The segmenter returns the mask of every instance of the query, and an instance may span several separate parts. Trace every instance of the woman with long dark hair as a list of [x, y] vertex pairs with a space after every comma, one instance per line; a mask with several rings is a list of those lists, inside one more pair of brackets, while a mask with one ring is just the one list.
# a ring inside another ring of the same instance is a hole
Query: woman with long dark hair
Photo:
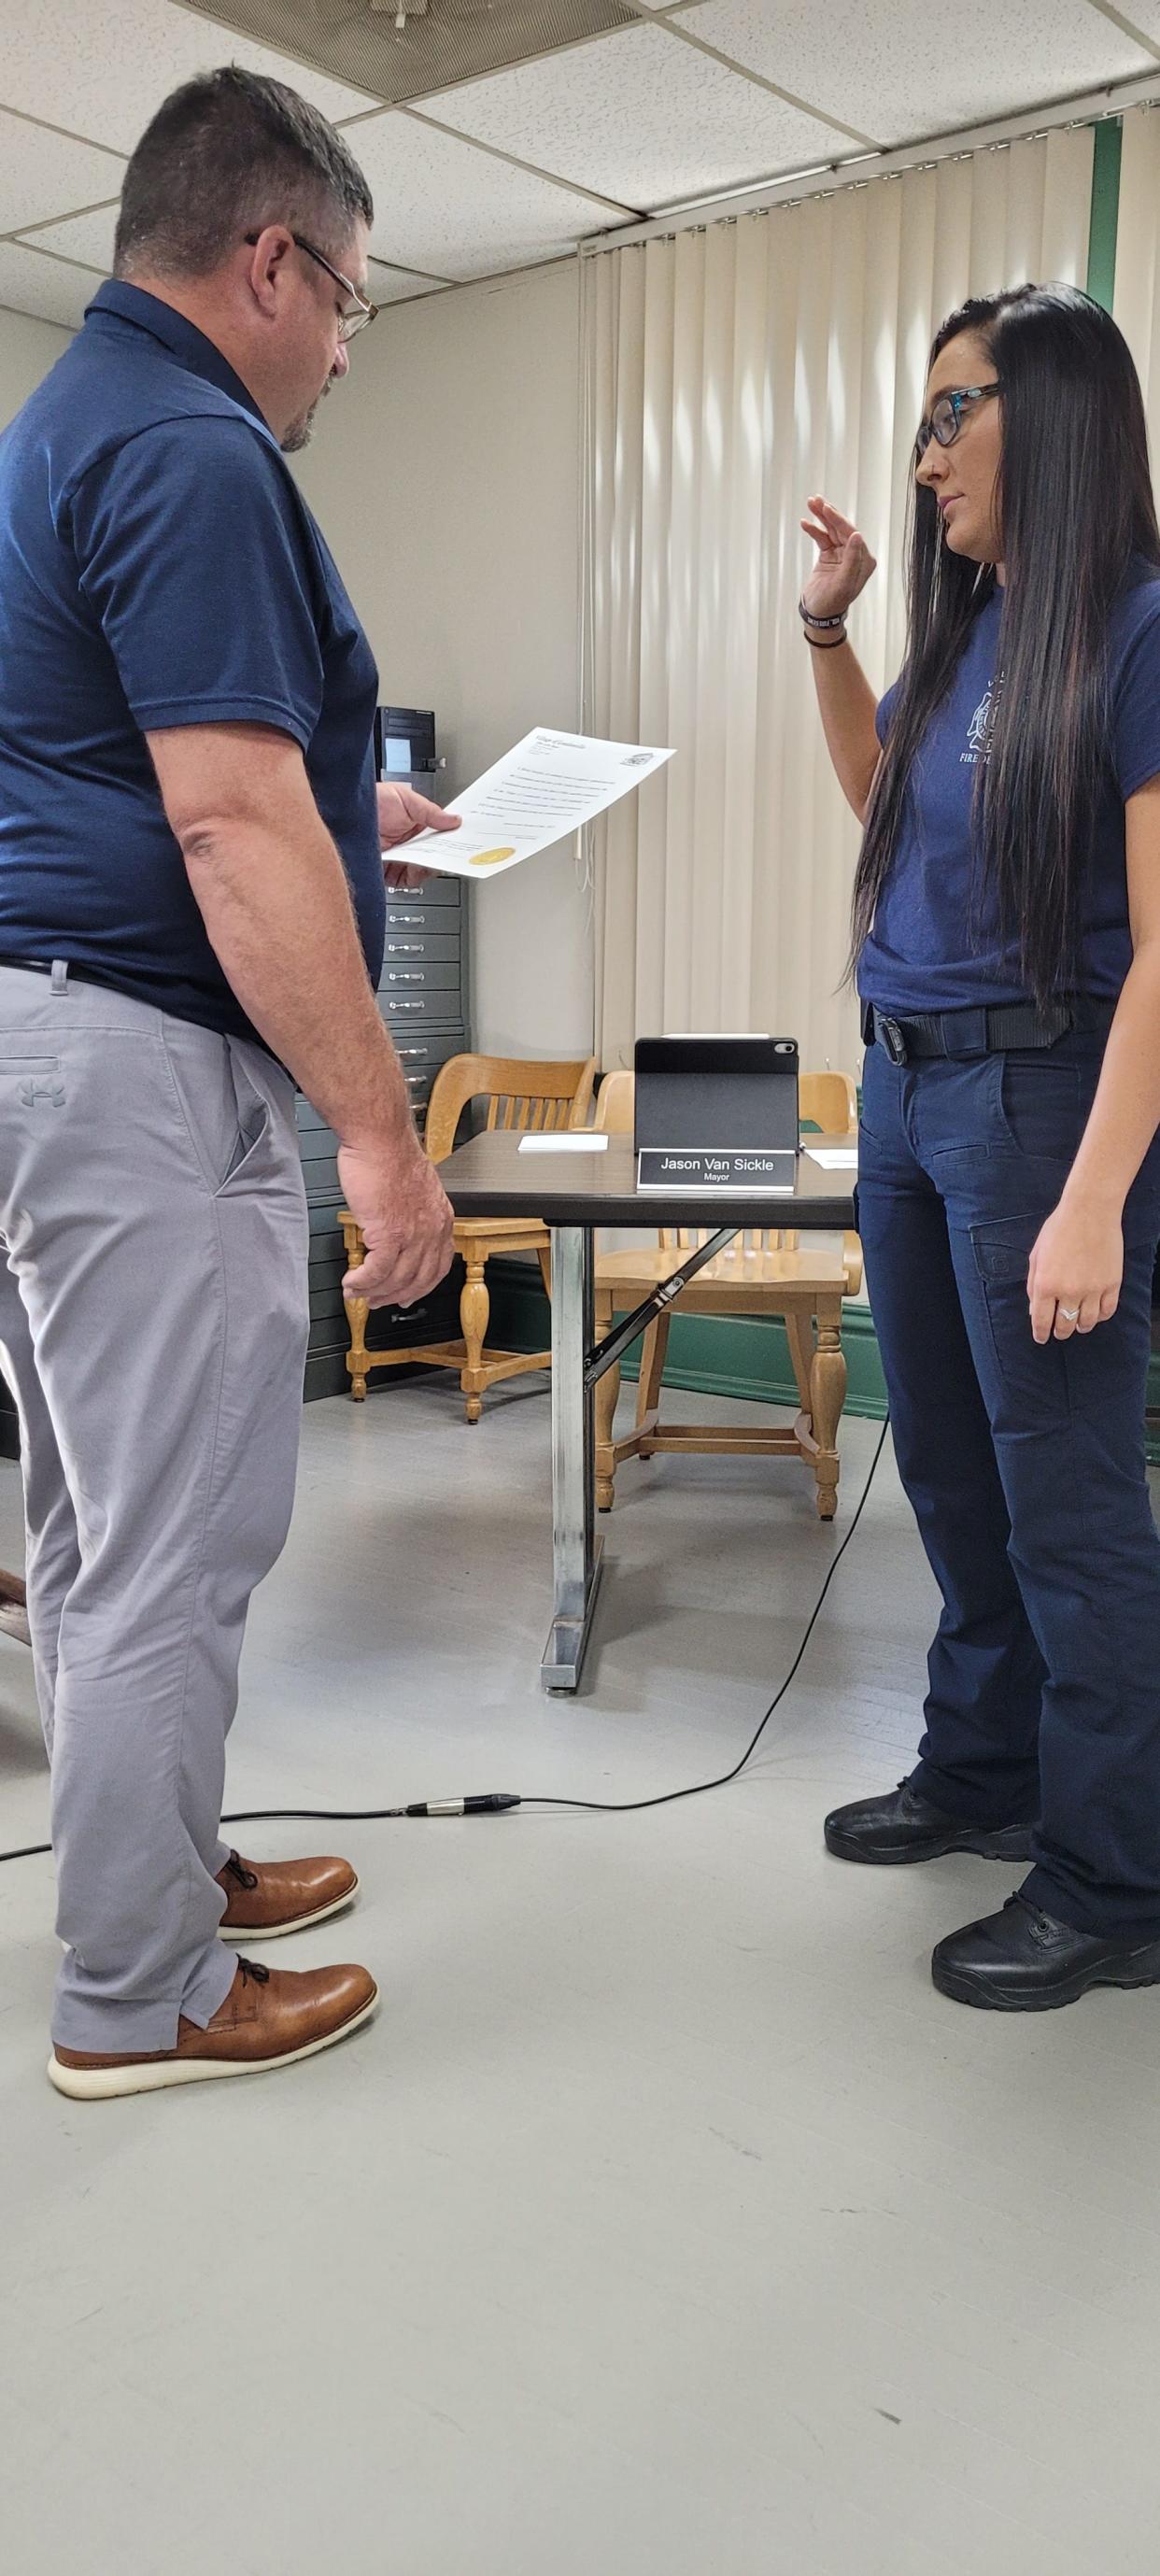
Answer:
[[942, 1596], [917, 1767], [897, 1791], [840, 1809], [826, 1821], [828, 1847], [844, 1859], [892, 1865], [962, 1851], [1033, 1864], [1019, 1895], [934, 1950], [934, 1983], [959, 2001], [1034, 2010], [1072, 2001], [1093, 1985], [1160, 1982], [1160, 1552], [1145, 1471], [1144, 1410], [1160, 1188], [1160, 550], [1140, 389], [1126, 342], [1106, 313], [1077, 289], [1031, 286], [962, 305], [935, 337], [916, 452], [907, 651], [901, 676], [879, 707], [846, 639], [846, 614], [876, 567], [859, 532], [818, 495], [804, 525], [818, 548], [801, 603], [827, 741], [844, 792], [865, 826], [853, 901], [853, 955], [866, 1044], [859, 1191], [860, 1229], [901, 1474]]

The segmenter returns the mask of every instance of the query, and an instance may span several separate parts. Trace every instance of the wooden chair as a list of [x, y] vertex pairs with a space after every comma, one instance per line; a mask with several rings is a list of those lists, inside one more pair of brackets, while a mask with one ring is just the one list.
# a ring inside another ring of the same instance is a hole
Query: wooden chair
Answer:
[[[370, 1308], [364, 1299], [347, 1300], [350, 1336], [347, 1366], [353, 1399], [364, 1400], [369, 1370], [415, 1363], [458, 1370], [469, 1424], [479, 1421], [485, 1390], [504, 1379], [551, 1366], [551, 1352], [511, 1353], [485, 1347], [490, 1308], [485, 1266], [494, 1253], [536, 1251], [547, 1286], [548, 1230], [536, 1220], [457, 1220], [454, 1231], [455, 1249], [466, 1265], [460, 1297], [461, 1340], [379, 1350], [368, 1350], [364, 1334]], [[463, 1112], [476, 1099], [487, 1098], [486, 1127], [548, 1132], [586, 1125], [591, 1107], [596, 1060], [532, 1061], [464, 1054], [449, 1059], [437, 1076], [429, 1099], [424, 1134], [426, 1152], [437, 1164], [451, 1152]], [[363, 1258], [363, 1238], [353, 1213], [343, 1208], [338, 1214], [350, 1267]]]
[[31, 1643], [26, 1604], [26, 1589], [22, 1578], [6, 1570], [0, 1570], [0, 1634], [6, 1634], [27, 1645]]
[[[612, 1509], [617, 1468], [625, 1459], [667, 1452], [798, 1455], [815, 1473], [818, 1516], [830, 1520], [836, 1511], [839, 1464], [837, 1436], [848, 1376], [841, 1344], [842, 1301], [861, 1285], [861, 1249], [856, 1234], [846, 1234], [840, 1246], [801, 1249], [798, 1234], [778, 1229], [744, 1233], [702, 1270], [675, 1302], [682, 1311], [720, 1315], [770, 1314], [783, 1319], [801, 1408], [793, 1427], [710, 1426], [661, 1421], [660, 1404], [672, 1309], [668, 1309], [644, 1332], [633, 1433], [617, 1442], [612, 1433], [621, 1372], [614, 1366], [596, 1384], [596, 1499], [599, 1510]], [[596, 1334], [603, 1339], [616, 1312], [628, 1311], [675, 1268], [674, 1254], [707, 1239], [709, 1229], [665, 1229], [654, 1248], [643, 1236], [634, 1251], [598, 1253], [596, 1265]], [[829, 1072], [800, 1077], [801, 1119], [831, 1137], [857, 1135], [856, 1088], [850, 1075]], [[600, 1090], [595, 1124], [611, 1132], [630, 1132], [633, 1124], [633, 1075], [618, 1071], [607, 1076]]]

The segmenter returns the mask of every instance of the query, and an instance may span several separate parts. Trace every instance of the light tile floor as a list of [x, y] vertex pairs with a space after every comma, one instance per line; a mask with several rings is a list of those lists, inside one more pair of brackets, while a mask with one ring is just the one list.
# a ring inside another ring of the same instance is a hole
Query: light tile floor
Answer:
[[[363, 1955], [384, 1982], [382, 2017], [346, 2048], [282, 2076], [81, 2110], [58, 2099], [42, 2074], [54, 1949], [48, 1864], [0, 1869], [0, 2100], [4, 2137], [0, 2336], [0, 2551], [13, 2576], [317, 2576], [1033, 2576], [1155, 2576], [1160, 2559], [1160, 1994], [1102, 1996], [1034, 2021], [970, 2013], [934, 1995], [926, 1961], [935, 1938], [1005, 1896], [1018, 1874], [964, 1859], [896, 1876], [829, 1862], [819, 1836], [827, 1805], [899, 1778], [911, 1755], [933, 1597], [888, 1455], [798, 1681], [741, 1784], [649, 1815], [247, 1829], [246, 1850], [350, 1849], [364, 1877], [359, 1911], [280, 1951], [280, 1965]], [[471, 1432], [442, 1379], [307, 1409], [298, 1505], [288, 1552], [254, 1608], [230, 1770], [230, 1804], [366, 1805], [487, 1788], [631, 1797], [722, 1769], [740, 1750], [790, 1659], [837, 1540], [814, 1521], [807, 1477], [786, 1462], [670, 1458], [623, 1470], [594, 1666], [576, 1702], [545, 1701], [536, 1669], [548, 1616], [548, 1399], [536, 1379], [495, 1397]], [[42, 1833], [46, 1794], [27, 1656], [0, 1640], [0, 1844]], [[842, 1536], [878, 1432], [847, 1422]], [[0, 1467], [0, 1562], [19, 1545], [16, 1471]]]

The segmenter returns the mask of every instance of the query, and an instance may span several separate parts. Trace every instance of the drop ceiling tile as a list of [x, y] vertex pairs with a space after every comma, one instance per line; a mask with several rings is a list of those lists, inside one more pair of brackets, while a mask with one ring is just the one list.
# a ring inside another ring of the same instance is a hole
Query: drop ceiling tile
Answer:
[[97, 281], [86, 271], [16, 243], [0, 242], [0, 306], [79, 329], [86, 308], [96, 289]]
[[185, 79], [228, 61], [287, 81], [334, 119], [358, 112], [368, 104], [363, 93], [313, 72], [178, 5], [178, 0], [34, 0], [0, 0], [0, 101], [128, 154], [163, 98]]
[[814, 0], [705, 0], [681, 22], [718, 50], [800, 96], [819, 109], [894, 144], [991, 119], [1154, 68], [1156, 60], [1083, 0], [972, 0], [972, 8], [939, 13], [925, 0], [826, 0], [824, 43]]
[[372, 300], [379, 306], [416, 296], [446, 291], [446, 280], [387, 266], [372, 258], [368, 263], [369, 294]]
[[802, 112], [673, 36], [664, 25], [639, 26], [439, 95], [425, 104], [427, 112], [462, 132], [646, 213], [686, 199], [809, 165], [858, 148], [848, 136]]
[[1153, 45], [1160, 45], [1160, 0], [1124, 0], [1124, 4], [1119, 13], [1133, 28], [1152, 41]]
[[124, 164], [119, 158], [87, 143], [79, 142], [0, 110], [0, 233], [15, 231], [70, 208], [90, 205], [119, 191]]
[[388, 110], [350, 126], [346, 138], [369, 179], [378, 210], [371, 247], [381, 259], [458, 280], [481, 276], [559, 256], [583, 236], [619, 218], [590, 198], [523, 171], [402, 111]]
[[112, 269], [117, 203], [113, 202], [107, 206], [93, 209], [88, 213], [38, 227], [32, 237], [32, 246], [76, 261], [107, 276]]
[[[116, 210], [114, 206], [39, 229], [31, 238], [30, 244], [83, 264], [104, 277], [112, 270]], [[437, 290], [445, 281], [404, 269], [392, 268], [373, 260], [369, 263], [370, 277], [369, 291], [373, 301], [380, 305]]]

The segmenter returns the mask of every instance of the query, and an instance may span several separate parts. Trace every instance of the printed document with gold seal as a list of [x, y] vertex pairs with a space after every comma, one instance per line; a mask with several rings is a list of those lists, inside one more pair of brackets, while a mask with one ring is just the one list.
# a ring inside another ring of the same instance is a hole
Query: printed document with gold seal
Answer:
[[562, 840], [649, 777], [672, 757], [673, 752], [536, 728], [453, 801], [451, 809], [462, 817], [462, 827], [455, 835], [425, 831], [404, 845], [406, 862], [480, 882], [495, 876]]

